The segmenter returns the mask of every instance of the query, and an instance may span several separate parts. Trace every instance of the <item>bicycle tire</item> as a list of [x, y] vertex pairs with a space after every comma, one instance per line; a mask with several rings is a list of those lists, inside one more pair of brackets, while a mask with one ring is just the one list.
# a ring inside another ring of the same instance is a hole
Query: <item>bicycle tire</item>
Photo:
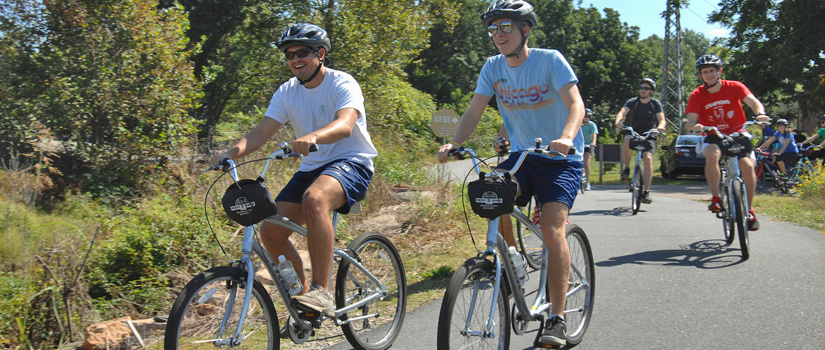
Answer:
[[[595, 277], [595, 265], [589, 241], [583, 229], [577, 225], [571, 224], [567, 226], [566, 235], [571, 261], [571, 270], [568, 285], [568, 294], [566, 300], [564, 317], [566, 326], [565, 336], [569, 348], [580, 343], [589, 325], [593, 312], [596, 282]], [[571, 292], [579, 288], [578, 292]]]
[[[392, 243], [383, 235], [373, 232], [368, 232], [360, 235], [347, 246], [353, 257], [388, 288], [388, 294], [349, 312], [339, 318], [344, 321], [352, 317], [371, 315], [377, 316], [342, 324], [341, 328], [347, 340], [354, 348], [362, 350], [381, 350], [389, 348], [398, 336], [405, 317], [407, 296], [405, 271], [400, 256]], [[340, 309], [359, 301], [373, 293], [381, 291], [377, 285], [373, 282], [359, 269], [346, 260], [342, 260], [337, 273], [335, 290], [336, 307]]]
[[[444, 350], [469, 348], [476, 349], [508, 349], [510, 340], [510, 317], [507, 290], [503, 279], [497, 301], [493, 301], [493, 294], [495, 279], [495, 265], [490, 261], [479, 257], [470, 259], [460, 266], [453, 275], [443, 297], [439, 317], [437, 332], [437, 349]], [[495, 302], [494, 322], [493, 335], [489, 337], [480, 334], [485, 330], [492, 306]]]
[[734, 241], [735, 227], [735, 221], [732, 214], [730, 197], [728, 189], [724, 182], [720, 182], [719, 187], [719, 194], [723, 208], [722, 216], [723, 230], [724, 235], [726, 243], [730, 244]]
[[748, 232], [747, 221], [748, 215], [747, 206], [744, 189], [744, 184], [740, 181], [735, 181], [733, 185], [733, 202], [737, 228], [743, 260], [747, 260], [750, 256], [750, 252]]
[[[164, 350], [191, 349], [214, 349], [217, 345], [207, 340], [216, 340], [222, 319], [229, 310], [229, 317], [222, 334], [222, 340], [229, 340], [235, 333], [246, 287], [246, 271], [238, 267], [223, 266], [210, 269], [194, 277], [181, 291], [171, 309], [165, 332]], [[246, 336], [240, 344], [232, 347], [240, 349], [280, 349], [279, 325], [276, 310], [267, 290], [259, 281], [254, 279], [251, 300], [242, 330], [242, 336]]]
[[[516, 220], [516, 228], [519, 247], [524, 255], [527, 263], [533, 270], [537, 270], [541, 268], [541, 264], [543, 257], [543, 244], [542, 239], [529, 230], [524, 227], [521, 223]], [[526, 208], [527, 210], [526, 214], [528, 218], [532, 218], [533, 202], [532, 199]]]
[[641, 179], [642, 175], [640, 166], [637, 165], [634, 169], [633, 177], [631, 182], [632, 190], [632, 203], [631, 201], [632, 214], [636, 215], [640, 209], [642, 201], [642, 189], [643, 187]]

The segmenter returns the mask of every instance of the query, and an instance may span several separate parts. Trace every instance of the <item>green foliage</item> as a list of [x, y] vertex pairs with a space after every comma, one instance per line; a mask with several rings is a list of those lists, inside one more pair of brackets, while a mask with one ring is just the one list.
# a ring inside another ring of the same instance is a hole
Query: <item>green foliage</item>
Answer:
[[[151, 298], [155, 298], [154, 292], [168, 281], [164, 275], [176, 268], [182, 266], [198, 269], [211, 267], [218, 260], [220, 251], [215, 242], [203, 216], [203, 208], [188, 197], [175, 198], [164, 193], [129, 208], [124, 208], [122, 213], [99, 218], [103, 223], [103, 231], [107, 236], [95, 250], [90, 260], [90, 271], [94, 271], [90, 283], [90, 294], [93, 298], [118, 299], [134, 304], [140, 312], [152, 311], [149, 305], [158, 306]], [[222, 236], [226, 234], [219, 229], [221, 220], [226, 220], [219, 217], [219, 223], [212, 217], [212, 224]]]

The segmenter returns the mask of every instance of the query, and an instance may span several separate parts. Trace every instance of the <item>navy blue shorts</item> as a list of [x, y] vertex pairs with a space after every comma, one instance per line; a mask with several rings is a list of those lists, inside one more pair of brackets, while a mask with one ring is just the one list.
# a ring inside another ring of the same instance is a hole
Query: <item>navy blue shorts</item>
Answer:
[[[516, 204], [521, 206], [527, 204], [534, 194], [540, 204], [551, 202], [560, 202], [571, 208], [581, 185], [583, 161], [552, 160], [538, 155], [528, 155], [524, 162], [514, 176], [520, 187], [521, 195], [516, 198]], [[504, 162], [498, 165], [497, 169], [511, 169], [520, 156], [520, 153], [512, 153]]]
[[366, 165], [352, 160], [336, 160], [310, 171], [302, 171], [296, 172], [292, 178], [281, 191], [275, 199], [276, 202], [282, 201], [301, 204], [303, 195], [310, 185], [314, 183], [316, 179], [322, 175], [328, 175], [336, 178], [344, 190], [348, 202], [335, 210], [343, 215], [349, 213], [351, 207], [355, 202], [364, 198], [373, 174]]

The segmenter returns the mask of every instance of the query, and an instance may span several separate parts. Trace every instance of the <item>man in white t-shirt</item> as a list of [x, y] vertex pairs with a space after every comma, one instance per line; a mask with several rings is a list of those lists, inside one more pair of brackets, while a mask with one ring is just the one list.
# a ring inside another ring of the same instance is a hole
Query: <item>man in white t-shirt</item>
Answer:
[[[577, 87], [578, 80], [572, 68], [560, 52], [556, 50], [528, 48], [527, 36], [537, 24], [537, 17], [531, 4], [521, 0], [498, 0], [493, 3], [481, 17], [487, 27], [488, 32], [500, 54], [489, 58], [481, 69], [476, 89], [470, 105], [460, 120], [455, 134], [450, 143], [441, 146], [438, 151], [438, 161], [445, 162], [450, 151], [469, 138], [477, 126], [481, 116], [490, 99], [495, 95], [512, 151], [511, 156], [504, 162], [498, 165], [498, 169], [511, 169], [523, 150], [534, 147], [534, 139], [540, 137], [551, 150], [564, 154], [574, 147], [576, 154], [560, 159], [537, 153], [530, 153], [514, 176], [518, 185], [517, 203], [525, 203], [535, 196], [541, 206], [540, 227], [549, 252], [548, 283], [552, 305], [549, 318], [539, 340], [543, 344], [561, 346], [566, 344], [564, 333], [564, 310], [570, 270], [570, 256], [565, 235], [568, 214], [581, 184], [584, 141], [580, 131], [584, 114], [584, 105]], [[512, 229], [508, 215], [501, 216], [503, 227]]]
[[[298, 306], [324, 313], [327, 317], [334, 317], [334, 304], [329, 291], [329, 284], [334, 244], [334, 232], [330, 215], [333, 210], [346, 214], [355, 202], [364, 197], [374, 171], [372, 159], [377, 155], [366, 126], [364, 99], [359, 85], [349, 74], [325, 67], [323, 61], [331, 45], [325, 30], [315, 25], [303, 23], [289, 27], [277, 42], [278, 48], [284, 52], [288, 65], [295, 76], [279, 87], [272, 97], [264, 116], [257, 126], [238, 141], [234, 147], [211, 158], [211, 163], [216, 164], [227, 158], [236, 159], [241, 158], [257, 150], [271, 138], [286, 122], [290, 123], [297, 137], [292, 143], [292, 151], [305, 155], [298, 171], [275, 199], [278, 213], [301, 225], [305, 224], [308, 232], [307, 242], [312, 268], [312, 282], [304, 278], [302, 261], [295, 248], [288, 239], [293, 231], [268, 222], [263, 223], [260, 230], [264, 245], [272, 257], [283, 255], [292, 262], [303, 283], [303, 290], [293, 298]], [[318, 144], [318, 151], [310, 153], [310, 146]]]

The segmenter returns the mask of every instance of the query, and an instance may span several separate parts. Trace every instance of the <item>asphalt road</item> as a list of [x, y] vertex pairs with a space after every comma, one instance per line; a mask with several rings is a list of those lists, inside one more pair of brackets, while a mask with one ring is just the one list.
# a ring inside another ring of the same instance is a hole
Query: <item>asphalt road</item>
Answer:
[[[630, 215], [630, 194], [623, 187], [593, 185], [593, 190], [577, 198], [569, 220], [585, 229], [590, 239], [596, 263], [596, 291], [593, 317], [583, 341], [576, 349], [825, 349], [825, 275], [825, 236], [813, 230], [785, 223], [774, 222], [760, 214], [761, 230], [751, 233], [751, 258], [745, 262], [741, 258], [738, 240], [729, 246], [724, 243], [721, 221], [706, 211], [706, 203], [695, 199], [709, 197], [701, 182], [694, 186], [653, 188], [653, 204], [643, 205], [638, 215]], [[439, 300], [408, 312], [401, 334], [392, 349], [435, 349], [435, 336], [440, 304]], [[535, 333], [530, 332], [522, 336], [511, 335], [511, 349], [530, 349]], [[332, 349], [351, 349], [345, 341]]]

